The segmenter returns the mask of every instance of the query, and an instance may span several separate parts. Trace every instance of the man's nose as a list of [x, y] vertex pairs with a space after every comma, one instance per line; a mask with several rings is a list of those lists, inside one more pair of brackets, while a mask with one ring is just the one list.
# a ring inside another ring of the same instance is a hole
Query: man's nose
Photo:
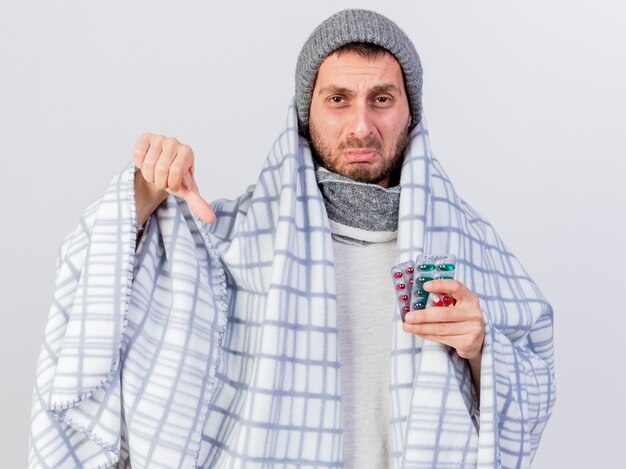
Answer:
[[372, 111], [366, 102], [357, 102], [353, 104], [350, 122], [348, 130], [351, 136], [358, 138], [364, 138], [368, 136], [372, 133], [374, 128]]

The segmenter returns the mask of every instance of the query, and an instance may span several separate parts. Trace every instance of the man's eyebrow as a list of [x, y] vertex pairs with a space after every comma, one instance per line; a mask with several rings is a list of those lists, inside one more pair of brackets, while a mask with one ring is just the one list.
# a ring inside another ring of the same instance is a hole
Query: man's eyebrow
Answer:
[[[350, 95], [354, 93], [351, 90], [347, 88], [335, 85], [329, 85], [322, 88], [318, 91], [318, 95], [327, 94]], [[370, 94], [375, 94], [389, 92], [393, 92], [397, 93], [402, 94], [401, 90], [398, 86], [388, 83], [376, 85], [367, 92]]]
[[382, 85], [377, 85], [373, 87], [370, 91], [371, 94], [383, 93], [388, 92], [395, 92], [401, 94], [401, 89], [397, 86], [393, 84], [380, 84]]
[[335, 85], [329, 85], [324, 87], [319, 90], [318, 95], [327, 94], [331, 94], [348, 95], [352, 94], [352, 92], [349, 88], [342, 87]]

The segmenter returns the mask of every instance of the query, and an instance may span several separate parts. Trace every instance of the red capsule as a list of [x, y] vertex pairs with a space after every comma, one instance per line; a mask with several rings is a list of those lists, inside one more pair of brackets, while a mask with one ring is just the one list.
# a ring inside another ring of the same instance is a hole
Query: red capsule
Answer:
[[429, 298], [430, 301], [432, 305], [439, 307], [443, 306], [443, 302], [440, 296], [436, 294], [431, 294]]
[[408, 301], [409, 298], [408, 295], [401, 295], [400, 298], [403, 301]]
[[453, 304], [453, 299], [448, 296], [447, 295], [443, 297], [443, 301], [447, 307]]
[[410, 310], [409, 306], [405, 306], [403, 309], [405, 313], [408, 313]]
[[394, 273], [394, 277], [397, 278], [401, 278], [403, 276], [402, 272], [398, 271], [397, 271]]
[[407, 273], [412, 274], [414, 272], [414, 268], [413, 267], [409, 267], [406, 269]]
[[400, 283], [397, 285], [397, 289], [402, 290], [404, 290], [406, 286], [404, 283]]
[[414, 281], [412, 278], [410, 279], [409, 280], [410, 285], [413, 285]]

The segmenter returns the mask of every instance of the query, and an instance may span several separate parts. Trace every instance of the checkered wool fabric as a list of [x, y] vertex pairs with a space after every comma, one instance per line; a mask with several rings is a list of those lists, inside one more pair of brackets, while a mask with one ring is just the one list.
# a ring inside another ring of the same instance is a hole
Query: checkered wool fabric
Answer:
[[[295, 468], [342, 468], [342, 400], [337, 336], [335, 277], [331, 233], [307, 140], [298, 136], [296, 111], [291, 105], [287, 125], [273, 147], [256, 184], [238, 199], [214, 201], [217, 221], [209, 227], [193, 216], [184, 202], [171, 196], [152, 216], [142, 249], [135, 255], [133, 165], [116, 177], [101, 199], [92, 204], [62, 245], [56, 277], [56, 287], [37, 371], [30, 436], [29, 467], [66, 468], [146, 467]], [[479, 409], [474, 408], [468, 364], [451, 349], [402, 332], [400, 314], [394, 314], [390, 383], [391, 468], [529, 467], [554, 403], [552, 309], [516, 258], [506, 248], [490, 224], [460, 198], [430, 149], [424, 120], [412, 131], [401, 178], [397, 262], [415, 258], [420, 252], [457, 254], [458, 278], [479, 295], [486, 322]], [[389, 308], [396, 308], [394, 297], [389, 299]]]

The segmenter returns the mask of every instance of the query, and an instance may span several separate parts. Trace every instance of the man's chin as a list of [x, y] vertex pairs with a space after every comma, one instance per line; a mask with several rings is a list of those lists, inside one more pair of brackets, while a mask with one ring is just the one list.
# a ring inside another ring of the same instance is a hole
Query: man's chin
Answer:
[[316, 150], [313, 153], [314, 158], [319, 165], [334, 173], [361, 183], [374, 184], [380, 185], [384, 187], [389, 187], [388, 184], [393, 176], [393, 168], [385, 168], [381, 161], [351, 162], [353, 163], [343, 162], [339, 165], [340, 159], [324, 158]]
[[337, 173], [357, 182], [372, 184], [378, 184], [388, 178], [388, 175], [381, 174], [381, 172], [376, 170], [366, 163], [355, 163]]

